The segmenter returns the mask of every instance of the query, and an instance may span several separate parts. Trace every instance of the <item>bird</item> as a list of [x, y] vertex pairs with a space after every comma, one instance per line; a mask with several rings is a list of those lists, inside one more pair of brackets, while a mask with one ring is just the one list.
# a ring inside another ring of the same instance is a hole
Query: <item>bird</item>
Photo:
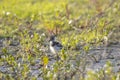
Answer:
[[63, 47], [61, 43], [57, 41], [56, 42], [56, 37], [57, 36], [54, 35], [50, 36], [49, 45], [49, 46], [51, 53], [55, 54], [58, 58], [59, 57], [58, 54], [59, 51], [62, 50]]

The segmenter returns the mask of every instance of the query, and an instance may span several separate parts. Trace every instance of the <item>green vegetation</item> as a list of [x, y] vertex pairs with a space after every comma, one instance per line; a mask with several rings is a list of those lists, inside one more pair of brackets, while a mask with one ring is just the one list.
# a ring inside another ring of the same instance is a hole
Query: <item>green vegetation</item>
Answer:
[[[86, 69], [85, 71], [87, 61], [86, 60], [86, 55], [91, 48], [101, 45], [105, 38], [106, 37], [107, 38], [110, 33], [114, 30], [119, 27], [120, 19], [120, 1], [118, 0], [0, 0], [0, 39], [2, 43], [0, 43], [2, 45], [0, 48], [0, 66], [5, 68], [2, 70], [0, 70], [0, 79], [3, 80], [38, 80], [36, 79], [41, 78], [44, 80], [80, 80], [119, 80], [120, 78], [120, 77], [119, 73], [114, 74], [111, 69], [111, 67], [110, 62], [106, 63], [107, 67], [104, 67], [106, 68], [95, 72], [90, 70], [91, 71], [86, 72]], [[57, 61], [53, 61], [52, 65], [50, 62], [51, 62], [50, 56], [48, 54], [48, 37], [49, 37], [51, 33], [52, 33], [56, 34], [59, 41], [63, 44], [64, 48], [59, 54], [61, 60]], [[34, 70], [37, 70], [38, 74], [34, 75]], [[81, 57], [77, 57], [84, 53], [84, 54], [86, 54]], [[79, 47], [82, 46], [82, 48]], [[50, 64], [49, 68], [48, 66]]]

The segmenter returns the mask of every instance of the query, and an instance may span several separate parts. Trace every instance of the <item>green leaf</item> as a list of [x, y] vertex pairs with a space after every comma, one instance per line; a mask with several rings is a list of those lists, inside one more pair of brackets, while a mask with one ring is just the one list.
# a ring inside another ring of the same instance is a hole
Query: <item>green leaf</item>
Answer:
[[49, 61], [49, 58], [46, 56], [43, 57], [43, 63], [45, 67], [48, 63]]
[[3, 48], [2, 51], [3, 53], [7, 53], [7, 51], [8, 53], [7, 48]]
[[89, 50], [89, 46], [87, 45], [88, 46], [84, 46], [84, 50], [87, 51]]

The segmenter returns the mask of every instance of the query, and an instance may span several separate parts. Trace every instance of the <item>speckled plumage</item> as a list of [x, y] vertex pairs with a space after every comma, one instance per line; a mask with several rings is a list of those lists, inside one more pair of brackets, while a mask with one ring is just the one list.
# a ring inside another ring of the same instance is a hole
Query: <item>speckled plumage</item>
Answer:
[[61, 50], [63, 46], [62, 45], [60, 42], [55, 41], [55, 36], [51, 36], [49, 41], [50, 43], [50, 49], [53, 54], [57, 54], [57, 52]]

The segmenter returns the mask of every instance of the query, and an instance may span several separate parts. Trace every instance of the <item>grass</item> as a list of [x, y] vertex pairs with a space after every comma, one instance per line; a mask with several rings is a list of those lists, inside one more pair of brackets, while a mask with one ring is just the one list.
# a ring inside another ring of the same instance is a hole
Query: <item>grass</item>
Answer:
[[[120, 5], [119, 0], [112, 1], [110, 0], [74, 0], [50, 0], [52, 1], [46, 0], [1, 0], [0, 3], [0, 40], [2, 41], [2, 45], [0, 48], [1, 49], [0, 56], [0, 65], [1, 67], [5, 66], [4, 70], [7, 70], [5, 71], [0, 71], [0, 79], [11, 80], [17, 79], [18, 80], [36, 80], [39, 78], [41, 78], [45, 80], [58, 80], [56, 79], [64, 80], [68, 79], [79, 80], [77, 79], [84, 80], [97, 80], [97, 79], [101, 80], [106, 79], [115, 80], [119, 77], [119, 73], [114, 74], [111, 69], [111, 66], [104, 71], [105, 69], [99, 71], [94, 73], [94, 71], [88, 71], [86, 74], [86, 78], [84, 73], [86, 69], [86, 55], [82, 55], [82, 59], [81, 57], [77, 58], [77, 56], [83, 54], [87, 54], [87, 53], [92, 47], [101, 45], [103, 40], [104, 40], [104, 37], [108, 37], [108, 35], [116, 29], [118, 28], [120, 22], [119, 18], [120, 14]], [[65, 49], [63, 49], [59, 54], [59, 55], [61, 57], [61, 61], [56, 61], [51, 64], [49, 68], [48, 66], [51, 61], [50, 56], [48, 56], [48, 38], [51, 34], [52, 33], [56, 34], [58, 39], [60, 40], [63, 45]], [[35, 71], [33, 67], [37, 67], [38, 74], [34, 75], [31, 74]], [[81, 67], [83, 70], [78, 69]], [[81, 50], [80, 46], [82, 46]]]

